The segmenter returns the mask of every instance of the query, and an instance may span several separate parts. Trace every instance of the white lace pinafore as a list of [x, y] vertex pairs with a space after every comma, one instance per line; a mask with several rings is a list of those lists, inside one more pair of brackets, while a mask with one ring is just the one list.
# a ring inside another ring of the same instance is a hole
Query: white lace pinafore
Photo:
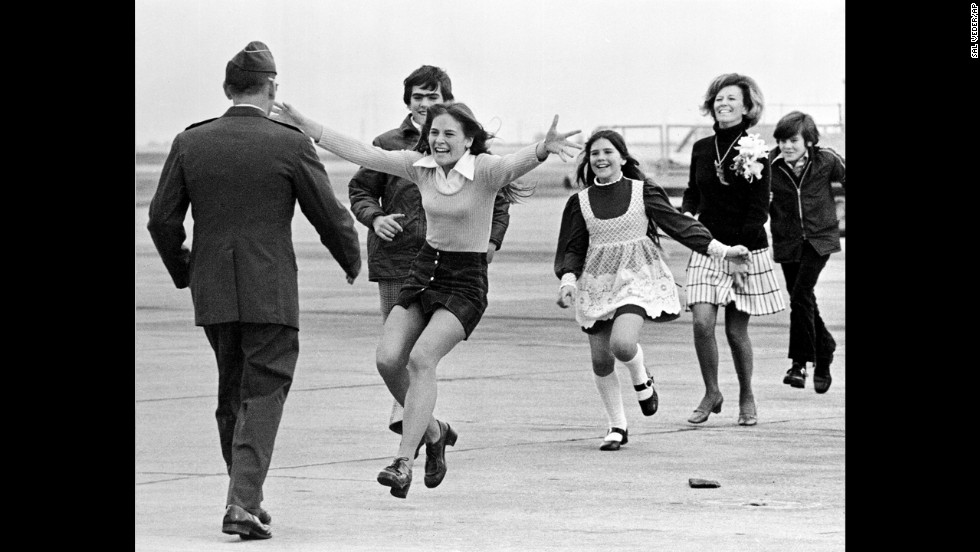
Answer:
[[611, 319], [618, 307], [630, 304], [642, 307], [648, 316], [655, 319], [665, 313], [670, 314], [664, 319], [672, 319], [679, 315], [681, 309], [674, 277], [662, 257], [662, 252], [647, 235], [648, 222], [643, 201], [643, 182], [631, 180], [632, 186], [629, 208], [622, 216], [604, 220], [595, 217], [589, 199], [588, 188], [578, 193], [581, 209], [589, 234], [589, 245], [582, 274], [577, 281], [576, 320], [583, 328], [590, 328], [596, 321]]

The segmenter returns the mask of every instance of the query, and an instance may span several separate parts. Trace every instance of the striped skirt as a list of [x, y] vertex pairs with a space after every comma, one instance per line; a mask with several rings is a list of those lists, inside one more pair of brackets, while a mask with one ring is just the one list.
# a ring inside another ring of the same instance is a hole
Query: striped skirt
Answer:
[[764, 315], [778, 313], [786, 308], [771, 260], [769, 247], [751, 251], [750, 267], [745, 286], [740, 292], [733, 289], [732, 262], [725, 260], [718, 260], [693, 251], [687, 269], [687, 308], [696, 303], [709, 303], [722, 306], [734, 302], [736, 309], [751, 315]]

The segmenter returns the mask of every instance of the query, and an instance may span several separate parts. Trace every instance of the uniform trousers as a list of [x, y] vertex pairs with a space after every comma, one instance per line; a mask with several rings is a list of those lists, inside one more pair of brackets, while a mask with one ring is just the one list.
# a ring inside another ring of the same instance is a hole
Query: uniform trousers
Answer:
[[205, 333], [214, 351], [218, 367], [218, 406], [215, 412], [222, 452], [230, 477], [227, 502], [247, 509], [260, 507], [263, 497], [262, 489], [271, 461], [274, 445], [286, 398], [292, 382], [299, 351], [298, 330], [288, 325], [230, 322], [203, 326]]

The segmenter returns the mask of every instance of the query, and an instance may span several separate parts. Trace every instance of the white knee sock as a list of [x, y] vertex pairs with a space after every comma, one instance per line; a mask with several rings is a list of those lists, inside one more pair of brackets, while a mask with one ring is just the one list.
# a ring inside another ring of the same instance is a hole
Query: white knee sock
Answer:
[[620, 383], [615, 370], [610, 375], [603, 377], [593, 374], [598, 392], [605, 408], [610, 427], [617, 427], [623, 429], [627, 429], [627, 422], [622, 400]]
[[[628, 369], [631, 375], [631, 379], [634, 386], [641, 385], [645, 385], [650, 378], [645, 367], [642, 348], [637, 343], [637, 353], [632, 359], [623, 363]], [[642, 391], [637, 391], [638, 400], [643, 400], [650, 397], [653, 392], [651, 387], [645, 387]]]

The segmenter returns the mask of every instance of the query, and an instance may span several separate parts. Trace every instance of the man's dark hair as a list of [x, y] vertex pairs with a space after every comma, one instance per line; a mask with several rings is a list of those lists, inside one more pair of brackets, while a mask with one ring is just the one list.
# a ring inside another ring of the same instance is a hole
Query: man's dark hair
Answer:
[[226, 74], [224, 85], [230, 93], [236, 95], [253, 94], [259, 92], [269, 82], [268, 77], [275, 77], [275, 73], [266, 72], [246, 71], [239, 68], [229, 61], [226, 67]]
[[418, 86], [424, 89], [436, 89], [438, 86], [445, 102], [449, 102], [453, 100], [452, 87], [451, 81], [447, 73], [442, 69], [438, 67], [428, 65], [424, 65], [413, 71], [408, 77], [403, 80], [404, 88], [403, 101], [407, 107], [410, 103], [410, 98], [413, 87]]

